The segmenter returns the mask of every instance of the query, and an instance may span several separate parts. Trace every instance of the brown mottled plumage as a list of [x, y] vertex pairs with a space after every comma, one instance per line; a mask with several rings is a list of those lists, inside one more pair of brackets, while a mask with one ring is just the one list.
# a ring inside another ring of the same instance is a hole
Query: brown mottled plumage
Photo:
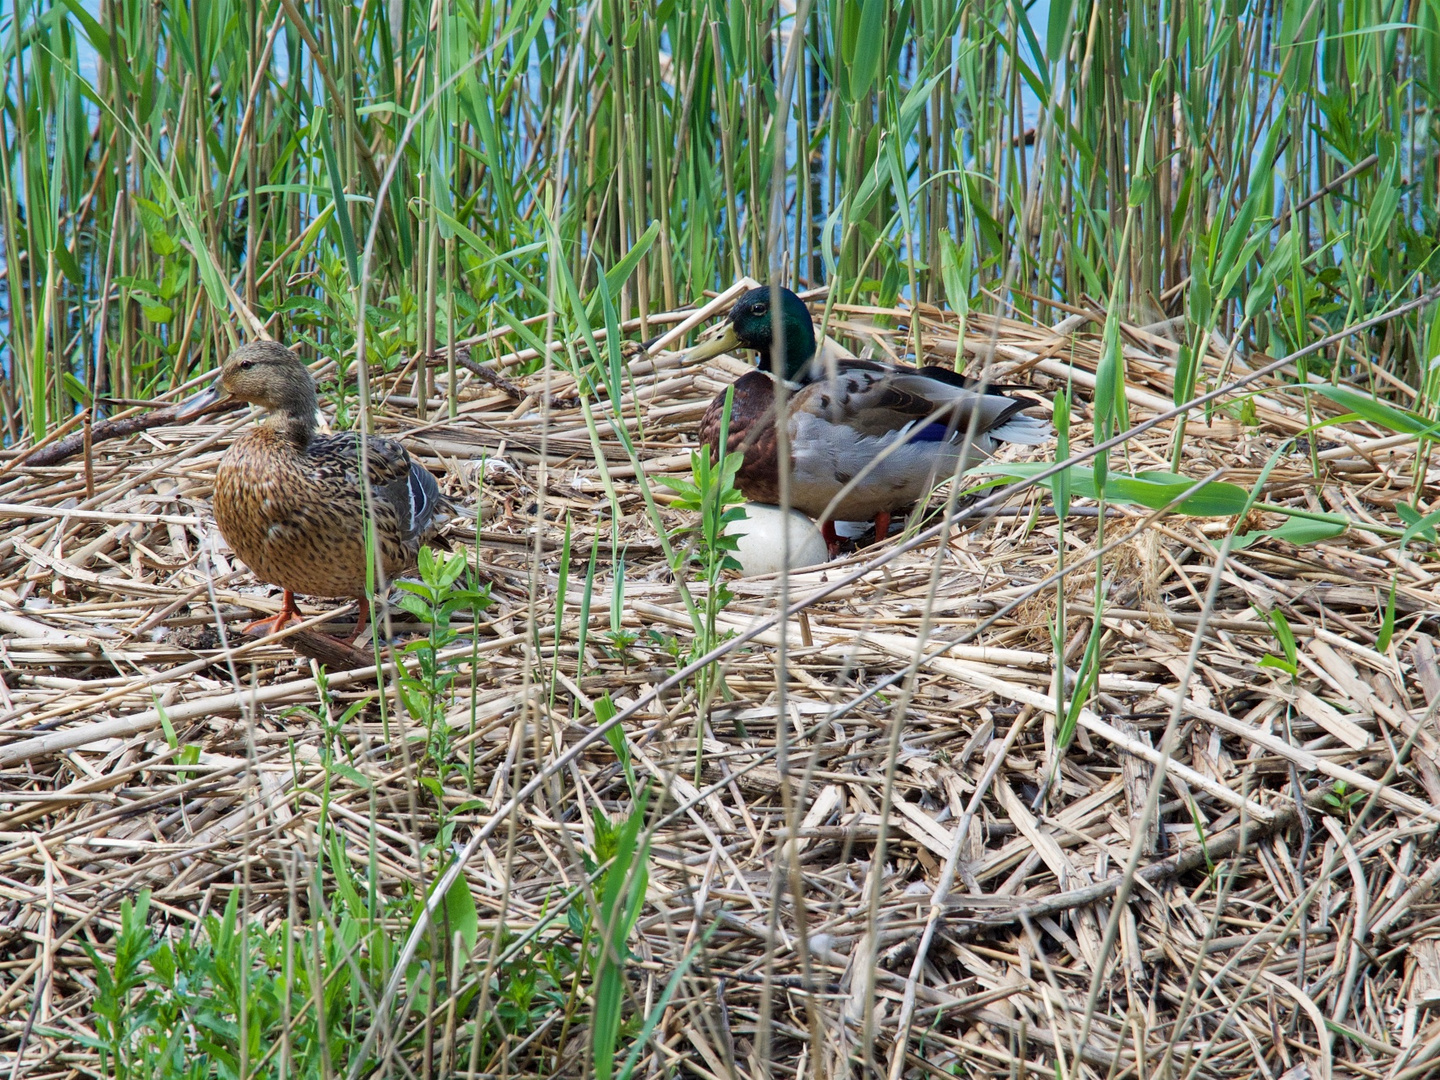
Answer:
[[445, 502], [433, 477], [393, 440], [368, 435], [363, 442], [369, 492], [361, 482], [362, 437], [355, 432], [317, 434], [314, 380], [298, 355], [274, 342], [255, 342], [239, 349], [227, 359], [212, 387], [183, 403], [180, 419], [199, 414], [221, 400], [234, 399], [261, 405], [269, 414], [228, 448], [217, 469], [213, 499], [215, 519], [231, 548], [258, 578], [284, 588], [283, 608], [277, 616], [251, 624], [246, 631], [276, 632], [299, 615], [293, 593], [358, 598], [361, 606], [356, 638], [367, 620], [365, 525], [368, 516], [375, 531], [384, 578], [391, 579], [412, 567], [421, 544]]

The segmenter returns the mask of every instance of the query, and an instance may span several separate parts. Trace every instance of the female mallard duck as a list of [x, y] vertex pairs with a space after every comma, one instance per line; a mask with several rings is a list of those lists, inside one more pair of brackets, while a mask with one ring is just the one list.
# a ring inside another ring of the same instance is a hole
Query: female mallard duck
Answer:
[[[967, 454], [966, 435], [974, 423], [973, 449], [987, 456], [999, 441], [1038, 445], [1050, 436], [1050, 424], [1022, 413], [1037, 403], [990, 390], [978, 393], [973, 382], [953, 371], [934, 366], [915, 368], [850, 357], [819, 361], [813, 322], [805, 304], [789, 289], [762, 286], [746, 292], [730, 311], [723, 335], [692, 350], [693, 357], [705, 358], [742, 347], [758, 351], [757, 368], [735, 382], [727, 450], [745, 453], [736, 481], [742, 493], [753, 502], [778, 503], [780, 474], [775, 417], [775, 372], [790, 389], [787, 411], [792, 506], [819, 520], [832, 556], [838, 547], [834, 520], [874, 520], [877, 541], [887, 536], [891, 514], [921, 500], [941, 478], [954, 474]], [[722, 393], [711, 404], [700, 421], [699, 440], [717, 449], [725, 397]], [[780, 311], [771, 310], [777, 295]]]
[[[259, 405], [269, 414], [228, 448], [217, 468], [213, 497], [214, 515], [225, 540], [257, 577], [284, 589], [282, 609], [276, 616], [249, 624], [245, 632], [274, 633], [300, 616], [293, 593], [358, 598], [360, 610], [354, 638], [358, 638], [368, 619], [366, 521], [373, 525], [383, 576], [388, 581], [414, 565], [419, 546], [436, 522], [437, 512], [446, 504], [433, 477], [393, 440], [353, 433], [317, 434], [315, 383], [299, 356], [276, 342], [258, 341], [239, 348], [226, 360], [212, 386], [182, 403], [176, 418], [189, 419], [227, 398]], [[369, 485], [361, 483], [362, 447]]]

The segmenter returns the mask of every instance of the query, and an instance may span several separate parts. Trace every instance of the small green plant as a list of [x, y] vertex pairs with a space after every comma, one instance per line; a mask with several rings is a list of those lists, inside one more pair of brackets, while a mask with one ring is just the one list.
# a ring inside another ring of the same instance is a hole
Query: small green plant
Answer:
[[621, 661], [624, 670], [628, 673], [631, 663], [635, 659], [633, 650], [640, 636], [639, 632], [622, 629], [612, 629], [605, 632], [605, 636], [611, 644], [606, 649], [612, 657]]
[[1258, 666], [1264, 668], [1276, 668], [1289, 674], [1293, 680], [1298, 677], [1298, 649], [1294, 635], [1283, 612], [1277, 609], [1267, 612], [1256, 610], [1270, 623], [1285, 655], [1283, 658], [1268, 653], [1259, 661]]
[[678, 666], [684, 662], [685, 650], [678, 636], [674, 634], [663, 633], [653, 628], [648, 628], [644, 636], [651, 648], [667, 656]]
[[649, 794], [649, 786], [639, 789], [629, 812], [621, 822], [613, 822], [597, 807], [591, 812], [595, 841], [594, 858], [584, 857], [585, 869], [592, 875], [609, 862], [594, 884], [595, 907], [578, 900], [568, 911], [569, 928], [581, 941], [593, 997], [593, 1062], [595, 1076], [607, 1080], [614, 1075], [617, 1048], [623, 1035], [633, 1037], [641, 1025], [641, 1017], [625, 1013], [626, 980], [625, 966], [631, 955], [626, 944], [638, 919], [648, 884], [648, 837], [643, 833]]
[[[629, 789], [633, 797], [637, 796], [637, 782], [629, 747], [623, 728], [617, 725], [606, 732], [606, 738], [621, 765]], [[595, 701], [594, 712], [597, 724], [603, 725], [615, 716], [619, 710], [608, 693]]]
[[1225, 405], [1223, 411], [1242, 425], [1252, 428], [1258, 425], [1259, 421], [1258, 412], [1252, 396], [1246, 395], [1238, 400]]
[[[743, 495], [734, 484], [744, 455], [726, 450], [734, 387], [726, 391], [718, 442], [719, 458], [713, 462], [709, 446], [703, 446], [691, 452], [692, 479], [657, 477], [678, 496], [673, 505], [696, 515], [694, 521], [673, 533], [676, 542], [674, 571], [679, 577], [685, 565], [696, 566], [707, 591], [701, 608], [702, 630], [693, 644], [692, 658], [707, 653], [729, 635], [718, 633], [719, 614], [734, 599], [723, 574], [741, 569], [733, 554], [738, 548], [738, 540], [726, 532], [729, 526], [744, 519]], [[717, 685], [713, 664], [697, 675], [697, 694], [701, 704], [699, 714], [702, 724]], [[701, 739], [697, 733], [696, 772], [699, 776]]]
[[733, 556], [738, 547], [737, 539], [727, 533], [727, 527], [746, 518], [741, 505], [745, 498], [733, 484], [742, 459], [741, 453], [724, 453], [718, 463], [712, 462], [710, 448], [703, 446], [691, 452], [692, 480], [665, 476], [657, 478], [678, 495], [673, 505], [696, 515], [694, 522], [674, 531], [677, 574], [685, 564], [696, 568], [708, 591], [704, 607], [706, 627], [711, 640], [706, 647], [713, 646], [716, 618], [734, 596], [725, 584], [724, 571], [739, 571], [740, 566]]
[[364, 695], [349, 704], [337, 716], [335, 712], [336, 702], [328, 682], [328, 675], [324, 667], [317, 667], [316, 679], [318, 707], [301, 705], [285, 710], [285, 717], [297, 716], [304, 718], [323, 731], [324, 735], [319, 747], [321, 759], [327, 768], [341, 756], [354, 765], [353, 747], [343, 736], [344, 728], [374, 704], [374, 695]]
[[744, 512], [739, 504], [744, 503], [744, 497], [734, 485], [734, 475], [739, 470], [743, 455], [731, 453], [721, 456], [719, 464], [710, 461], [710, 447], [702, 446], [689, 454], [692, 481], [679, 477], [659, 477], [661, 482], [678, 496], [674, 506], [697, 515], [696, 523], [676, 531], [675, 539], [689, 542], [676, 551], [687, 562], [700, 567], [702, 580], [708, 585], [723, 581], [723, 570], [739, 570], [740, 566], [732, 555], [740, 543], [726, 532], [726, 527], [744, 519]]
[[676, 494], [675, 507], [697, 514], [694, 523], [676, 531], [672, 536], [682, 543], [676, 554], [700, 568], [703, 582], [711, 586], [723, 581], [723, 571], [740, 569], [732, 554], [738, 548], [738, 541], [727, 533], [727, 527], [745, 517], [739, 505], [744, 502], [744, 496], [735, 486], [735, 479], [743, 460], [741, 452], [727, 452], [723, 448], [728, 437], [729, 414], [734, 388], [727, 390], [720, 439], [719, 461], [712, 461], [710, 447], [703, 446], [691, 452], [692, 479], [663, 476], [657, 478]]
[[1337, 780], [1323, 797], [1324, 804], [1333, 815], [1349, 821], [1353, 820], [1358, 805], [1367, 797], [1363, 790], [1352, 788], [1344, 780]]
[[624, 629], [624, 596], [625, 562], [623, 555], [616, 557], [609, 618], [609, 629], [604, 633], [611, 643], [607, 650], [612, 657], [620, 659], [627, 673], [633, 658], [632, 650], [640, 636], [639, 632]]
[[147, 927], [150, 893], [145, 891], [134, 901], [123, 899], [120, 908], [121, 929], [113, 941], [114, 961], [108, 964], [87, 942], [81, 941], [95, 968], [96, 990], [93, 1009], [101, 1072], [121, 1080], [133, 1076], [145, 1076], [167, 1064], [179, 1064], [173, 1049], [153, 1030], [159, 1017], [155, 989], [147, 988], [145, 967], [160, 948]]
[[1392, 573], [1392, 580], [1376, 644], [1377, 651], [1383, 654], [1387, 653], [1394, 634], [1395, 627], [1396, 599], [1398, 586], [1399, 570], [1395, 569]]
[[[449, 759], [450, 728], [445, 715], [457, 671], [455, 665], [441, 658], [441, 652], [461, 635], [450, 626], [453, 616], [464, 609], [477, 614], [490, 606], [489, 584], [478, 583], [462, 552], [443, 559], [427, 546], [420, 550], [417, 561], [420, 581], [398, 581], [402, 593], [398, 606], [427, 626], [426, 636], [403, 647], [418, 660], [416, 672], [397, 679], [397, 691], [409, 714], [427, 730], [426, 754], [439, 774], [433, 778], [422, 778], [422, 783], [432, 780], [441, 787], [449, 770], [456, 767]], [[456, 587], [469, 570], [470, 579], [467, 585]]]
[[[100, 1053], [100, 1073], [122, 1080], [227, 1080], [244, 1075], [258, 1080], [367, 1074], [376, 1062], [355, 1060], [375, 1019], [368, 1006], [379, 999], [404, 933], [423, 905], [423, 896], [407, 888], [389, 900], [372, 893], [336, 838], [328, 848], [330, 873], [324, 901], [317, 885], [311, 900], [329, 903], [326, 915], [295, 924], [283, 919], [270, 927], [246, 918], [240, 907], [241, 890], [232, 890], [222, 913], [207, 915], [195, 931], [162, 941], [149, 928], [150, 893], [121, 902], [119, 932], [100, 949], [83, 942], [95, 971], [94, 1037], [80, 1040]], [[491, 1002], [477, 1033], [473, 1021], [461, 1031], [486, 1054], [528, 1035], [565, 1003], [565, 990], [581, 973], [579, 953], [564, 942], [550, 941], [511, 955], [491, 973]], [[459, 981], [448, 944], [420, 952], [406, 973], [420, 1013], [431, 996], [457, 995], [456, 1012], [463, 1016], [472, 1011], [479, 987]], [[474, 902], [462, 877], [446, 896], [439, 940], [447, 943], [456, 932], [472, 953], [479, 933]], [[41, 1034], [68, 1040], [73, 1032], [43, 1029]], [[609, 853], [618, 850], [614, 837], [606, 835]], [[643, 895], [644, 877], [635, 878]]]
[[[313, 927], [293, 927], [285, 920], [270, 929], [240, 916], [240, 890], [233, 890], [221, 915], [208, 914], [197, 931], [171, 941], [159, 941], [148, 927], [149, 892], [121, 903], [120, 931], [110, 943], [114, 961], [85, 944], [96, 974], [95, 1039], [84, 1040], [100, 1052], [102, 1073], [121, 1079], [148, 1077], [218, 1080], [243, 1075], [260, 1078], [330, 1075], [346, 1066], [367, 1032], [368, 1014], [350, 1004], [370, 998], [383, 986], [384, 970], [375, 964], [375, 933], [361, 939], [366, 924], [383, 933], [383, 923], [351, 912], [343, 899], [335, 905], [336, 931], [319, 922]], [[394, 943], [385, 942], [379, 954], [390, 953]], [[360, 897], [347, 877], [350, 894]]]
[[[553, 1014], [566, 1008], [569, 991], [575, 980], [579, 959], [575, 949], [561, 941], [546, 941], [518, 951], [514, 956], [497, 966], [490, 980], [489, 1002], [493, 1003], [481, 1022], [483, 1029], [477, 1036], [474, 1020], [463, 1028], [457, 1041], [460, 1045], [479, 1039], [478, 1060], [483, 1063], [509, 1043], [522, 1039]], [[507, 953], [518, 935], [508, 931], [501, 940], [500, 953]]]

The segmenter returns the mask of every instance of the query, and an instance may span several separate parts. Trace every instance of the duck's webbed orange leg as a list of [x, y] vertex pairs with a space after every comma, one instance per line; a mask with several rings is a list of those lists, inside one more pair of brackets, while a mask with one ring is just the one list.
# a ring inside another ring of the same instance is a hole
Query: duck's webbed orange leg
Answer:
[[243, 632], [248, 635], [257, 634], [264, 636], [276, 633], [293, 621], [299, 621], [304, 618], [296, 606], [293, 592], [286, 588], [283, 593], [282, 606], [280, 612], [270, 618], [258, 620], [247, 625]]
[[361, 596], [358, 601], [358, 615], [355, 631], [347, 641], [347, 644], [353, 645], [359, 638], [369, 622], [370, 613], [370, 603], [367, 596]]
[[877, 544], [883, 541], [888, 537], [891, 521], [891, 514], [887, 511], [880, 511], [875, 516], [874, 520], [875, 534], [873, 542]]
[[821, 532], [827, 546], [829, 558], [833, 559], [838, 555], [840, 540], [832, 520], [827, 520], [822, 523]]

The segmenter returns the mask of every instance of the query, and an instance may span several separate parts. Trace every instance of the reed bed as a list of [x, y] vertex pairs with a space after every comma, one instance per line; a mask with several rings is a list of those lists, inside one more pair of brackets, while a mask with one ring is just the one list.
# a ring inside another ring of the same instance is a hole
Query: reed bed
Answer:
[[[16, 2], [0, 18], [0, 312], [0, 1061], [16, 1076], [749, 1076], [1426, 1077], [1440, 1069], [1440, 870], [1435, 465], [1437, 315], [1436, 12], [1429, 4], [1011, 4], [996, 0], [709, 0], [702, 4], [225, 0], [186, 4]], [[939, 492], [904, 535], [779, 582], [698, 572], [694, 515], [661, 479], [689, 477], [697, 418], [744, 363], [689, 364], [681, 348], [751, 279], [805, 288], [828, 335], [856, 352], [957, 366], [1070, 405], [1063, 441], [983, 471]], [[318, 374], [327, 424], [399, 436], [477, 516], [446, 528], [466, 606], [426, 622], [390, 606], [387, 644], [355, 651], [327, 636], [354, 613], [312, 605], [308, 625], [263, 643], [240, 638], [237, 623], [278, 606], [222, 543], [207, 505], [213, 467], [244, 417], [177, 427], [170, 410], [236, 343], [262, 335], [296, 346]]]
[[[649, 478], [686, 474], [699, 411], [744, 365], [628, 343], [622, 406], [568, 400], [586, 390], [553, 366], [526, 376], [523, 340], [471, 342], [486, 377], [460, 365], [452, 388], [444, 351], [372, 382], [374, 427], [404, 440], [480, 518], [448, 529], [493, 601], [443, 651], [455, 679], [427, 723], [396, 692], [415, 651], [395, 646], [346, 668], [308, 656], [313, 627], [258, 644], [235, 637], [235, 622], [278, 601], [231, 560], [207, 509], [213, 466], [244, 416], [128, 435], [41, 467], [14, 454], [0, 466], [0, 955], [0, 1044], [23, 1076], [133, 1075], [182, 1045], [243, 1075], [1127, 1076], [1422, 1078], [1440, 1066], [1436, 1020], [1440, 672], [1434, 563], [1395, 539], [1412, 485], [1430, 468], [1413, 436], [1394, 434], [1293, 389], [1294, 370], [1258, 379], [1248, 409], [1187, 425], [1180, 472], [1260, 488], [1264, 506], [1345, 516], [1346, 531], [1300, 547], [1271, 535], [1221, 550], [1225, 535], [1283, 524], [1283, 513], [1253, 508], [1248, 522], [1078, 499], [1060, 534], [1048, 493], [1021, 491], [923, 541], [945, 492], [907, 534], [779, 580], [731, 579], [717, 694], [684, 673], [696, 627], [664, 545], [690, 523]], [[1054, 393], [1077, 387], [1072, 438], [1086, 446], [1107, 324], [1119, 326], [1131, 424], [1165, 413], [1173, 397], [1178, 347], [1162, 332], [1089, 310], [1047, 324], [910, 306], [852, 305], [830, 302], [832, 336], [855, 351], [947, 362]], [[1098, 612], [1101, 661], [1071, 742], [1057, 726], [1052, 626], [1064, 606], [1064, 660], [1076, 672]], [[1175, 422], [1166, 420], [1125, 444], [1132, 469], [1168, 468]], [[678, 333], [722, 310], [731, 293], [646, 322]], [[1243, 376], [1247, 363], [1218, 345], [1201, 358], [1206, 380]], [[116, 1043], [116, 984], [142, 1022]], [[1287, 656], [1274, 611], [1293, 637], [1292, 674], [1273, 662]], [[1145, 801], [1163, 751], [1167, 767], [1151, 814]], [[397, 620], [397, 641], [414, 643], [425, 627]], [[209, 971], [215, 1005], [186, 987]], [[596, 937], [622, 927], [608, 964]]]
[[[0, 112], [0, 229], [7, 294], [0, 415], [8, 445], [40, 437], [81, 412], [102, 417], [129, 400], [154, 398], [211, 366], [258, 324], [339, 364], [351, 383], [443, 343], [555, 316], [560, 264], [588, 297], [603, 273], [614, 274], [618, 314], [643, 319], [746, 274], [805, 287], [832, 283], [846, 302], [909, 300], [1040, 318], [1046, 301], [1097, 302], [1143, 324], [1186, 313], [1179, 389], [1192, 390], [1211, 333], [1279, 354], [1421, 291], [1433, 265], [1440, 186], [1435, 160], [1436, 15], [1428, 4], [1108, 4], [1053, 0], [1043, 12], [999, 0], [758, 0], [740, 3], [547, 5], [530, 0], [355, 5], [337, 0], [213, 0], [193, 5], [21, 1], [3, 23], [5, 100]], [[1355, 355], [1335, 351], [1324, 371], [1396, 392], [1373, 368], [1399, 378], [1424, 413], [1435, 403], [1433, 304], [1390, 324]]]

